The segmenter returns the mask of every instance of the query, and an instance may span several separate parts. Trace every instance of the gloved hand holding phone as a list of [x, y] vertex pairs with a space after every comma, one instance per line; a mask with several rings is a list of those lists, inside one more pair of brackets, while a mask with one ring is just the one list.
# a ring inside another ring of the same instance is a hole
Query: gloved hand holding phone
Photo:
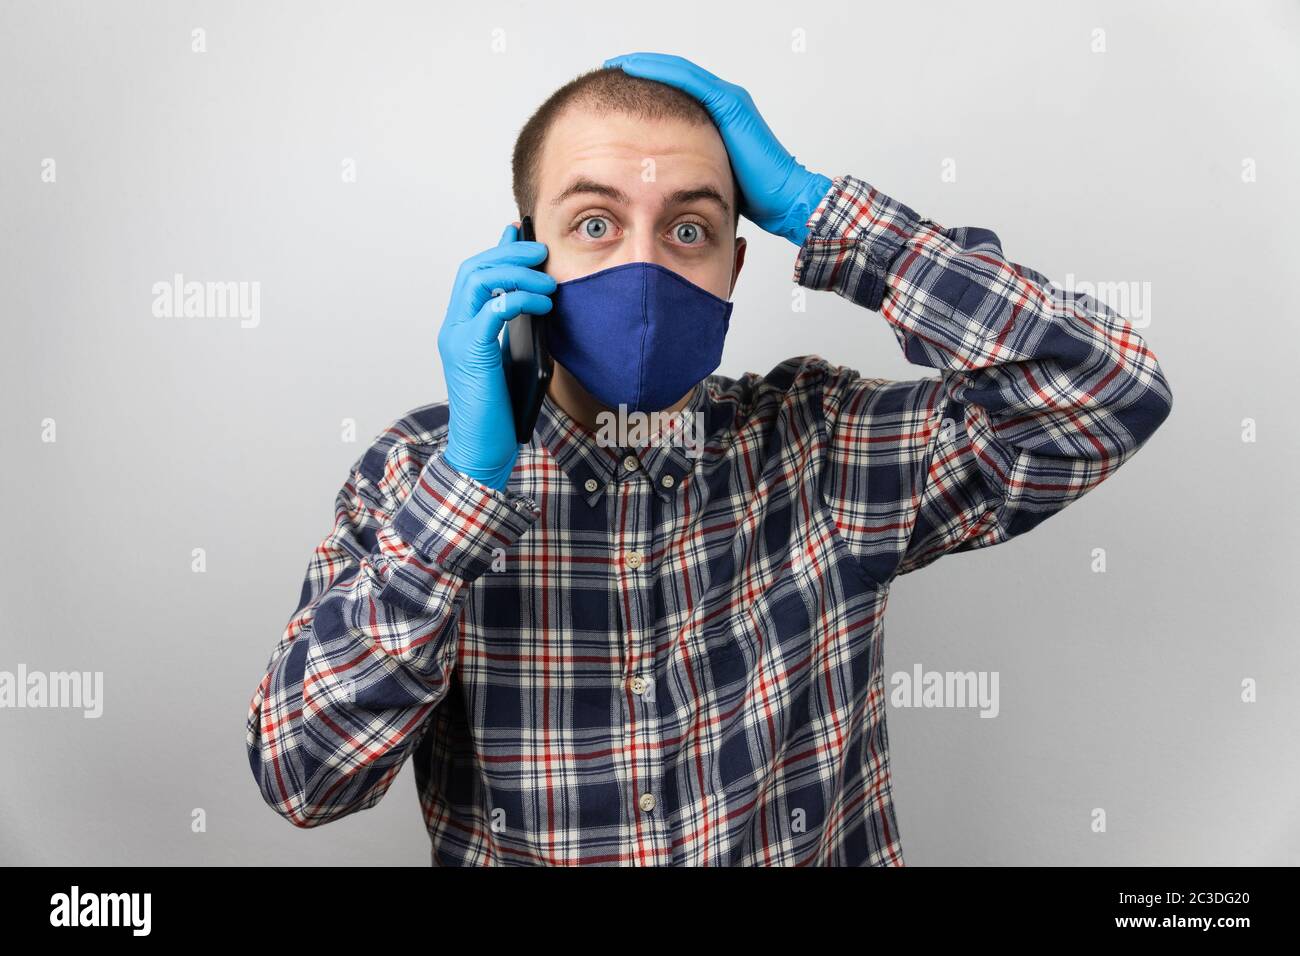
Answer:
[[503, 362], [506, 345], [501, 342], [501, 330], [509, 320], [523, 313], [541, 315], [550, 311], [556, 283], [552, 277], [535, 268], [548, 257], [545, 244], [533, 241], [519, 241], [517, 227], [510, 223], [496, 246], [469, 258], [459, 268], [445, 318], [437, 339], [448, 391], [449, 415], [448, 438], [443, 457], [453, 468], [496, 490], [504, 490], [517, 458], [519, 448]]

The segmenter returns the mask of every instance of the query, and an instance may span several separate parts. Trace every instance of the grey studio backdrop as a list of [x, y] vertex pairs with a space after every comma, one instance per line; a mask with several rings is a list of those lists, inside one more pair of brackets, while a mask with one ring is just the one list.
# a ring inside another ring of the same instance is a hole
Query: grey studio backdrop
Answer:
[[[858, 175], [942, 224], [993, 228], [1008, 255], [1064, 284], [1105, 283], [1133, 293], [1130, 317], [1165, 369], [1175, 397], [1172, 418], [1118, 475], [1028, 535], [992, 549], [951, 557], [895, 583], [887, 619], [885, 675], [923, 670], [998, 672], [1000, 711], [890, 707], [888, 722], [900, 833], [908, 864], [1295, 864], [1300, 858], [1296, 624], [1283, 590], [1296, 578], [1295, 282], [1300, 11], [1295, 3], [750, 3], [4, 3], [0, 10], [0, 269], [4, 547], [0, 557], [0, 671], [101, 672], [102, 715], [66, 708], [0, 708], [0, 861], [11, 864], [429, 863], [429, 848], [409, 764], [378, 806], [314, 830], [297, 830], [263, 803], [247, 765], [243, 721], [263, 667], [295, 606], [309, 556], [332, 522], [334, 496], [363, 447], [405, 410], [446, 397], [435, 340], [458, 263], [496, 241], [510, 219], [509, 153], [518, 128], [551, 89], [609, 56], [640, 49], [678, 53], [747, 88], [779, 138], [812, 170]], [[809, 293], [806, 313], [791, 312], [793, 246], [742, 221], [751, 244], [720, 373], [766, 372], [785, 357], [813, 352], [872, 376], [915, 380], [938, 372], [908, 363], [883, 318], [827, 293]], [[258, 283], [258, 320], [156, 316], [154, 284], [186, 280]]]

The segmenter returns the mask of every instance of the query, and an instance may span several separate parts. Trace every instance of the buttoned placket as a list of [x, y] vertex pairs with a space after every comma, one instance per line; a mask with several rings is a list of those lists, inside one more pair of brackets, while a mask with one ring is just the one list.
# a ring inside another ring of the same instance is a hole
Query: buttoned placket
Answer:
[[638, 818], [631, 822], [636, 844], [631, 848], [633, 865], [658, 865], [671, 859], [671, 839], [662, 806], [661, 784], [663, 775], [660, 723], [654, 697], [653, 592], [655, 581], [650, 552], [654, 538], [655, 491], [640, 461], [631, 449], [623, 448], [613, 486], [611, 517], [615, 531], [618, 616], [623, 643], [620, 673], [624, 759], [632, 811]]
[[[619, 640], [618, 662], [610, 676], [619, 706], [622, 727], [614, 744], [622, 743], [614, 759], [629, 816], [624, 819], [634, 837], [625, 850], [634, 865], [669, 865], [672, 861], [672, 837], [667, 820], [662, 789], [663, 772], [660, 722], [654, 677], [655, 591], [657, 580], [650, 556], [656, 536], [655, 518], [681, 498], [696, 462], [681, 438], [651, 443], [642, 448], [597, 446], [589, 432], [580, 428], [547, 394], [540, 410], [535, 440], [539, 449], [543, 445], [572, 481], [588, 507], [606, 509], [613, 550], [610, 576], [616, 610], [611, 621], [611, 640]], [[703, 384], [689, 403], [691, 412], [708, 418], [709, 400]]]

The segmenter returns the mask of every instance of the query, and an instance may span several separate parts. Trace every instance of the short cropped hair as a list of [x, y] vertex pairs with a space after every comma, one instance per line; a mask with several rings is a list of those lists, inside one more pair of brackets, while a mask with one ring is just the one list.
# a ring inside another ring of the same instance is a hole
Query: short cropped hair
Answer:
[[[716, 126], [706, 108], [689, 94], [670, 85], [628, 74], [618, 67], [596, 69], [584, 72], [555, 91], [532, 115], [522, 128], [515, 142], [512, 159], [512, 183], [515, 202], [522, 215], [534, 215], [538, 198], [538, 169], [545, 136], [558, 116], [570, 105], [588, 108], [599, 114], [615, 112], [653, 120], [669, 118], [681, 119], [694, 124], [708, 123]], [[741, 195], [731, 164], [734, 225], [738, 225]]]

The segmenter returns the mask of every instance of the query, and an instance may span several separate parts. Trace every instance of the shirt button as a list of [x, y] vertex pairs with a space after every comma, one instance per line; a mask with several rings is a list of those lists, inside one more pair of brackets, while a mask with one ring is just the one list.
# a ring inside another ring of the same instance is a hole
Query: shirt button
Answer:
[[674, 485], [675, 481], [674, 477], [670, 474], [664, 474], [661, 479], [661, 483], [665, 488], [670, 488]]
[[646, 682], [644, 678], [640, 677], [634, 677], [631, 682], [631, 687], [632, 693], [638, 696], [644, 693], [646, 686]]
[[628, 455], [623, 462], [625, 469], [629, 471], [633, 471], [637, 468], [638, 460], [634, 455]]
[[648, 812], [654, 809], [656, 802], [654, 795], [650, 793], [645, 793], [640, 798], [639, 803], [640, 807], [643, 811]]
[[594, 492], [598, 487], [598, 483], [594, 478], [590, 478], [585, 481], [584, 488], [589, 492]]
[[632, 551], [627, 554], [625, 561], [626, 565], [630, 568], [635, 569], [641, 566], [643, 558], [642, 554], [638, 551]]

